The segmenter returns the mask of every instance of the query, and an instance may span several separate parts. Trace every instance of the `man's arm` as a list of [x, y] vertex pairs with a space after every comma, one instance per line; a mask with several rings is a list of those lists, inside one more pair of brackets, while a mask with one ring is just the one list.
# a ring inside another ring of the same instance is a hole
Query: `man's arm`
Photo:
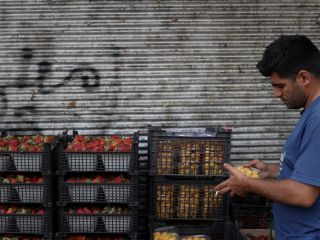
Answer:
[[253, 192], [257, 194], [261, 195], [271, 200], [287, 204], [292, 205], [303, 207], [309, 207], [313, 205], [317, 198], [319, 194], [319, 189], [313, 186], [301, 183], [295, 181], [290, 179], [282, 180], [263, 180], [247, 179], [247, 191]]
[[309, 185], [297, 182], [290, 179], [282, 180], [260, 180], [247, 178], [246, 176], [236, 169], [228, 164], [225, 164], [225, 167], [231, 174], [230, 178], [217, 186], [216, 186], [215, 190], [222, 194], [229, 193], [232, 195], [249, 191], [258, 194], [275, 201], [287, 204], [292, 205], [303, 207], [309, 207], [315, 202], [318, 197], [319, 193], [319, 188]]
[[280, 170], [280, 164], [276, 163], [270, 163], [268, 164], [267, 165], [267, 170], [269, 173], [269, 177], [273, 178], [277, 178], [279, 174]]

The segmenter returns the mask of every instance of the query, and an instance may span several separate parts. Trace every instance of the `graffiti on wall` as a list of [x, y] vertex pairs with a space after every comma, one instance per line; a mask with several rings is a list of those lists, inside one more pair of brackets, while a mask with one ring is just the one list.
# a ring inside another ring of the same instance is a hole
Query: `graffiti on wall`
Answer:
[[[35, 125], [33, 121], [23, 121], [24, 116], [36, 115], [37, 111], [36, 105], [32, 102], [35, 98], [35, 94], [52, 94], [60, 88], [65, 87], [72, 82], [80, 82], [82, 87], [87, 94], [93, 92], [100, 87], [100, 78], [99, 71], [88, 63], [82, 63], [72, 69], [62, 78], [60, 82], [53, 84], [47, 84], [53, 71], [53, 64], [49, 61], [44, 60], [36, 63], [32, 63], [31, 61], [34, 57], [34, 50], [30, 48], [23, 48], [21, 51], [21, 62], [23, 63], [21, 66], [21, 75], [16, 80], [13, 87], [20, 89], [31, 88], [34, 90], [30, 94], [30, 101], [26, 101], [23, 106], [14, 108], [14, 116], [18, 117], [22, 121], [32, 125], [34, 130], [42, 130]], [[1, 87], [0, 94], [1, 103], [0, 110], [1, 117], [5, 115], [10, 105], [8, 102], [8, 93], [5, 85]], [[28, 77], [28, 71], [30, 71], [32, 64], [37, 64], [37, 75], [33, 81], [27, 81]], [[69, 102], [68, 107], [74, 107], [74, 104], [70, 103]]]

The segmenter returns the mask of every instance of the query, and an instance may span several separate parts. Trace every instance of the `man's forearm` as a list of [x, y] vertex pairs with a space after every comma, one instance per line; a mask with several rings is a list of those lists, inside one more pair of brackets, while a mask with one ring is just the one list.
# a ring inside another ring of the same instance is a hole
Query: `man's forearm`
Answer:
[[268, 164], [267, 165], [267, 172], [269, 173], [269, 177], [272, 178], [277, 178], [279, 174], [280, 169], [280, 165], [277, 163], [270, 163]]
[[264, 180], [248, 179], [247, 184], [247, 190], [263, 196], [269, 199], [286, 204], [304, 207], [308, 207], [313, 204], [314, 200], [317, 196], [309, 187], [297, 182], [293, 181], [289, 179], [283, 180]]

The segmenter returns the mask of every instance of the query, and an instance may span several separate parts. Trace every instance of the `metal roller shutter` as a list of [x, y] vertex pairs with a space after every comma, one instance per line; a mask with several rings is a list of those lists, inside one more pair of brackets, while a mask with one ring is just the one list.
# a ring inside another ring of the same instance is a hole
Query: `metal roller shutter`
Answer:
[[306, 34], [319, 46], [320, 4], [317, 0], [301, 1], [285, 0], [281, 1], [271, 0], [143, 0], [139, 1], [57, 0], [1, 0], [0, 7], [0, 105], [1, 129], [34, 130], [57, 132], [66, 129], [77, 129], [86, 133], [135, 131], [149, 124], [173, 127], [202, 127], [219, 124], [234, 126], [232, 160], [245, 160], [255, 158], [278, 160], [283, 142], [300, 116], [298, 112], [288, 111], [279, 100], [271, 97], [271, 88], [268, 81], [259, 75], [255, 67], [266, 45], [281, 34]]

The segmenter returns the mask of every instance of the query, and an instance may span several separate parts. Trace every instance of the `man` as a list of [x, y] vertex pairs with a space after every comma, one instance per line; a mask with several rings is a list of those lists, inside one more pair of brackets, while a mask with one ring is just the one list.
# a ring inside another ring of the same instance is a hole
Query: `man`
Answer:
[[265, 163], [259, 160], [254, 160], [245, 164], [246, 167], [253, 167], [260, 170], [260, 179], [247, 178], [244, 174], [229, 164], [225, 164], [225, 168], [231, 173], [229, 179], [218, 185], [215, 190], [222, 194], [228, 193], [232, 196], [241, 195], [246, 192], [251, 192], [261, 195], [274, 201], [273, 208], [275, 222], [276, 240], [311, 240], [320, 239], [320, 112], [320, 53], [316, 46], [305, 36], [295, 35], [293, 36], [282, 36], [267, 47], [257, 67], [264, 76], [271, 78], [271, 82], [275, 96], [280, 98], [289, 109], [298, 109], [303, 108], [300, 119], [284, 146], [280, 164]]

